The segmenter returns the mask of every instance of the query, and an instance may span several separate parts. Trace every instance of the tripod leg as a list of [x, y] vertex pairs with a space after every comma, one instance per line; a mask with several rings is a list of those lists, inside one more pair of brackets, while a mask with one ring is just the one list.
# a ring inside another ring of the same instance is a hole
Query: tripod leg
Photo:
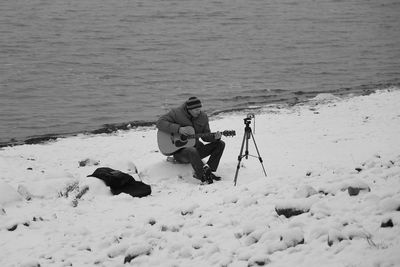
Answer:
[[246, 127], [245, 132], [245, 136], [246, 140], [245, 145], [246, 145], [245, 148], [245, 158], [248, 159], [249, 151], [249, 144], [248, 140], [249, 140], [251, 136], [250, 137], [251, 129]]
[[[238, 162], [236, 171], [234, 179], [234, 185], [236, 186], [238, 174], [240, 168], [240, 164], [243, 157], [242, 152], [243, 154], [244, 145], [246, 140], [248, 140], [246, 134], [246, 132], [243, 137], [243, 139], [240, 151], [238, 158]], [[248, 142], [247, 143], [248, 145]]]
[[257, 145], [252, 132], [250, 132], [251, 134], [251, 136], [253, 140], [258, 156], [258, 158], [262, 166], [264, 174], [266, 175], [264, 176], [267, 176], [263, 163], [263, 161], [260, 155]]

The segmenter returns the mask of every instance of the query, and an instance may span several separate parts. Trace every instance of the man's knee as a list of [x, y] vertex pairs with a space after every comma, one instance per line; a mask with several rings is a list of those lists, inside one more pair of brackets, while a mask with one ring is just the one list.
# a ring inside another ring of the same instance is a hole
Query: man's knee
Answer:
[[186, 147], [188, 148], [184, 148], [186, 154], [190, 155], [197, 154], [198, 154], [198, 152], [196, 148], [194, 147]]
[[190, 163], [192, 158], [195, 157], [198, 152], [195, 147], [186, 147], [188, 148], [184, 148], [178, 152], [178, 153], [174, 155], [175, 160], [176, 160], [181, 163]]
[[197, 149], [194, 147], [188, 147], [183, 149], [183, 153], [188, 160], [198, 157], [199, 157], [199, 153]]

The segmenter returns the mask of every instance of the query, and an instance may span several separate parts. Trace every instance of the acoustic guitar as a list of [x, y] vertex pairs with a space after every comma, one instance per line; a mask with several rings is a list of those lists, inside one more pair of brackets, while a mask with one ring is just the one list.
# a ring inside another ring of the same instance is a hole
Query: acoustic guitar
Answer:
[[[217, 133], [202, 133], [198, 134], [188, 135], [187, 136], [175, 133], [167, 133], [159, 130], [157, 134], [157, 138], [158, 146], [162, 154], [168, 156], [181, 149], [187, 147], [191, 147], [195, 146], [196, 138], [208, 137], [209, 136], [213, 136]], [[226, 130], [220, 133], [224, 136], [235, 136], [236, 134], [234, 130]]]

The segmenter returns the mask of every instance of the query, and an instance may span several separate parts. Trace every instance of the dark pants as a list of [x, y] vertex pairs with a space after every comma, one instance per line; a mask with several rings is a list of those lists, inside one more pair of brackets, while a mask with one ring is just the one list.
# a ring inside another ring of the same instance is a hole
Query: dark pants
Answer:
[[203, 177], [203, 168], [204, 164], [201, 159], [206, 158], [204, 157], [210, 156], [207, 163], [213, 172], [217, 170], [219, 163], [225, 147], [225, 143], [221, 140], [205, 144], [198, 142], [195, 147], [184, 148], [180, 150], [174, 154], [174, 158], [179, 162], [184, 163], [191, 163], [197, 177], [199, 178]]

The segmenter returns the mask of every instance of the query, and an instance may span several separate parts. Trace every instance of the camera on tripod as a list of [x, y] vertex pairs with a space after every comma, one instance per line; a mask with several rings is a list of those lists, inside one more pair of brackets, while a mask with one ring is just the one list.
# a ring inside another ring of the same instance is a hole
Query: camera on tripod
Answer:
[[[249, 129], [250, 124], [252, 119], [254, 119], [254, 128], [255, 128], [255, 114], [253, 113], [248, 113], [246, 117], [247, 118], [242, 119], [244, 120], [244, 124], [246, 125], [246, 130], [249, 130], [248, 127]], [[254, 129], [254, 133], [255, 133], [255, 129]], [[249, 131], [245, 131], [247, 132]], [[249, 139], [249, 136], [248, 137]]]
[[244, 123], [246, 124], [251, 122], [252, 121], [250, 120], [255, 118], [255, 114], [254, 113], [251, 113], [247, 114], [246, 118], [244, 118]]
[[[263, 161], [261, 157], [256, 143], [254, 139], [253, 132], [250, 126], [251, 120], [256, 118], [254, 113], [248, 113], [244, 121], [245, 126], [243, 139], [240, 151], [238, 158], [238, 162], [236, 171], [234, 179], [234, 185], [236, 186], [237, 179], [239, 170], [240, 168], [241, 160], [244, 158], [248, 159], [249, 156], [256, 157], [258, 158], [260, 162], [263, 169], [264, 175], [267, 176], [263, 163]], [[249, 140], [252, 139], [258, 155], [258, 157], [254, 155], [250, 155], [249, 152]], [[255, 126], [255, 121], [254, 123], [254, 128]]]

